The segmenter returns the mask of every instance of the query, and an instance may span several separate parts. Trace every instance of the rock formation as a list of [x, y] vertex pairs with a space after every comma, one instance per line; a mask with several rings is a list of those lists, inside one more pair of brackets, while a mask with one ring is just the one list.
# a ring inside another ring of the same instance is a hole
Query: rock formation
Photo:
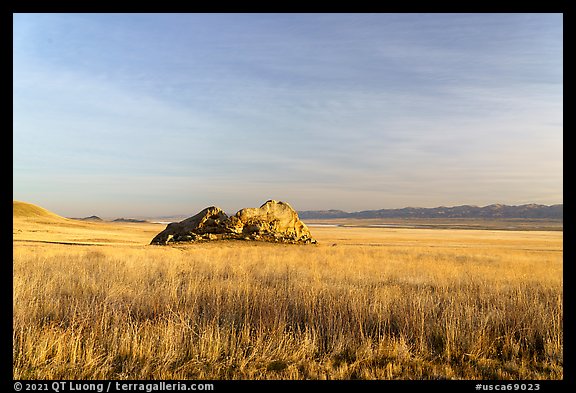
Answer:
[[177, 223], [171, 223], [151, 241], [151, 244], [167, 244], [173, 242], [201, 241], [234, 239], [239, 240], [254, 240], [287, 243], [316, 243], [307, 227], [299, 218], [295, 210], [287, 203], [273, 200], [269, 200], [259, 208], [246, 208], [239, 211], [233, 216], [229, 217], [219, 208], [214, 206], [206, 208], [194, 216]]

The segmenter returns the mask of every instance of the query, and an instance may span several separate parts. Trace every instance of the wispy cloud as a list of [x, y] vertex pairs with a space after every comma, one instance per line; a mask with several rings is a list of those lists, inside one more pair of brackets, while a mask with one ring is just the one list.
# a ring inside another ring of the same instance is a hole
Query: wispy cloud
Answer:
[[170, 15], [33, 15], [15, 15], [14, 34], [14, 198], [71, 206], [73, 200], [85, 200], [85, 204], [114, 202], [118, 209], [145, 209], [145, 203], [132, 205], [131, 200], [142, 196], [152, 211], [161, 213], [166, 200], [173, 212], [213, 200], [232, 207], [269, 197], [285, 197], [300, 208], [341, 208], [350, 210], [415, 205], [533, 201], [562, 202], [562, 15], [325, 14], [309, 15]]

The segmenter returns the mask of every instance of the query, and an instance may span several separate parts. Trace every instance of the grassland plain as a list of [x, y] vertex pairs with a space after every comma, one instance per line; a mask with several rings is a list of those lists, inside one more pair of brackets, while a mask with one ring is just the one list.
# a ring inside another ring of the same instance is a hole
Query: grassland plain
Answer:
[[84, 223], [66, 219], [46, 225], [35, 219], [15, 217], [13, 235], [13, 377], [19, 379], [563, 379], [562, 231], [516, 231], [373, 228], [312, 228], [319, 245], [283, 245], [236, 241], [172, 246], [147, 246], [148, 241], [165, 226], [153, 224]]

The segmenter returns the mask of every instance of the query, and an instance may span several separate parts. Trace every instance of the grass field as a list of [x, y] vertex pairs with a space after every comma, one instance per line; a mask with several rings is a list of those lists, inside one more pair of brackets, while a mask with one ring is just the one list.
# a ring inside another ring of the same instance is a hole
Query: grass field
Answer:
[[236, 241], [172, 246], [148, 246], [149, 240], [165, 226], [156, 224], [89, 223], [42, 215], [15, 214], [14, 221], [13, 377], [17, 379], [448, 379], [563, 379], [562, 231], [524, 231], [311, 227], [319, 245], [283, 245]]

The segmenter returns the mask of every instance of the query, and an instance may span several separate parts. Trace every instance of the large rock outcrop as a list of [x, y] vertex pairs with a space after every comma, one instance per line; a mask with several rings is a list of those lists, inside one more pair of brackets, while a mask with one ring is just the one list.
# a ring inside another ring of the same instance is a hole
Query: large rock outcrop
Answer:
[[151, 241], [151, 244], [160, 244], [164, 245], [173, 242], [184, 242], [235, 239], [240, 240], [254, 240], [287, 243], [316, 243], [306, 225], [300, 220], [296, 211], [287, 203], [273, 200], [269, 200], [259, 208], [246, 208], [239, 211], [233, 216], [229, 217], [220, 209], [214, 206], [206, 208], [194, 216], [177, 223], [171, 223]]

